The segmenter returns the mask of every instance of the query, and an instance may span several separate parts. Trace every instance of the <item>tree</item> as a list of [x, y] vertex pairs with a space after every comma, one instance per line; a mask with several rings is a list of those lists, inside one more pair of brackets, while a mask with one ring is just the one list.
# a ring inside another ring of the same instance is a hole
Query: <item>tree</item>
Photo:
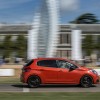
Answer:
[[11, 35], [7, 35], [4, 40], [3, 45], [4, 51], [4, 55], [5, 57], [9, 57], [12, 51], [12, 44], [11, 39]]
[[[99, 34], [96, 44], [95, 49], [97, 49], [99, 52], [100, 50], [100, 36]], [[98, 57], [100, 57], [100, 52], [98, 53]]]
[[0, 44], [0, 56], [4, 55], [3, 54], [2, 52], [4, 48], [2, 41]]
[[0, 49], [3, 49], [4, 48], [3, 43], [0, 43]]
[[92, 39], [92, 35], [86, 35], [85, 39], [83, 41], [83, 46], [82, 44], [83, 50], [85, 50], [87, 56], [90, 56], [91, 55], [94, 48], [94, 44]]
[[100, 49], [100, 36], [99, 34], [96, 45], [96, 49]]
[[69, 22], [71, 23], [80, 24], [95, 24], [99, 22], [99, 21], [95, 15], [91, 13], [86, 13], [81, 15], [73, 21]]
[[26, 50], [27, 46], [27, 41], [25, 37], [23, 36], [25, 35], [19, 35], [17, 38], [16, 42], [15, 43], [15, 47], [17, 50], [17, 55], [18, 57], [22, 57], [22, 58], [26, 57], [26, 53], [27, 49]]

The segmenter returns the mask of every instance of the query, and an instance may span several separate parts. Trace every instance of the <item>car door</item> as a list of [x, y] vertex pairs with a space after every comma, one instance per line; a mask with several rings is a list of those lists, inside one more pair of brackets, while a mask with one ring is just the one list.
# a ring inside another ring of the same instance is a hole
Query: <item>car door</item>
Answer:
[[58, 80], [58, 69], [56, 64], [56, 60], [42, 60], [37, 63], [37, 64], [39, 67], [40, 72], [41, 70], [41, 76], [44, 83], [56, 83]]
[[[60, 83], [76, 83], [77, 82], [77, 78], [79, 75], [78, 71], [76, 70], [77, 68], [77, 66], [67, 61], [62, 60], [59, 60], [58, 62], [57, 60], [57, 64], [59, 67], [58, 79]], [[73, 66], [75, 67], [75, 70], [70, 70], [70, 67]]]

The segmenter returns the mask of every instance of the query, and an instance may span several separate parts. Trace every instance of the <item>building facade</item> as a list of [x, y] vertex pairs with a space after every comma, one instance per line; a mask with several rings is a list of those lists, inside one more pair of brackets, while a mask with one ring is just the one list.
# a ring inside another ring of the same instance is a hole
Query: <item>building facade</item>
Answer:
[[[57, 47], [57, 51], [55, 57], [60, 57], [69, 58], [70, 60], [71, 56], [71, 52], [72, 48], [71, 41], [71, 33], [74, 25], [74, 28], [82, 30], [82, 39], [83, 39], [86, 37], [84, 36], [91, 35], [93, 36], [93, 40], [96, 41], [98, 37], [99, 35], [100, 37], [100, 24], [64, 24], [66, 25], [61, 24], [63, 25], [58, 25], [59, 29], [59, 36], [58, 38], [59, 42]], [[16, 41], [16, 39], [18, 35], [22, 35], [23, 34], [27, 39], [28, 33], [28, 29], [29, 31], [32, 27], [32, 25], [25, 24], [13, 25], [4, 24], [0, 25], [0, 44], [3, 44], [1, 43], [5, 40], [4, 39], [7, 35], [11, 35], [12, 36], [11, 41]], [[0, 50], [0, 54], [1, 56], [5, 55], [3, 54], [3, 50], [1, 47]], [[99, 51], [97, 50], [93, 51], [98, 54], [96, 55], [98, 55]], [[83, 51], [83, 56], [85, 55]], [[16, 52], [15, 49], [14, 52]]]
[[56, 46], [57, 46], [58, 32], [59, 34], [58, 29], [58, 23], [59, 19], [58, 21], [59, 17], [58, 19], [59, 14], [58, 11], [59, 13], [58, 9], [59, 11], [58, 6], [58, 1], [56, 0], [43, 0], [41, 8], [41, 10], [36, 14], [32, 25], [33, 25], [32, 29], [29, 31], [28, 46], [28, 59], [30, 59], [40, 57], [51, 57], [55, 56]]

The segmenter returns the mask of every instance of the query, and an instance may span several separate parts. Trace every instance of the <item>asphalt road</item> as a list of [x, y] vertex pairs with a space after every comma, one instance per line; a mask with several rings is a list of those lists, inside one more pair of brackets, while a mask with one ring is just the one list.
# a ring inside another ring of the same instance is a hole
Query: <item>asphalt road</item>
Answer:
[[100, 92], [100, 84], [92, 86], [93, 87], [87, 88], [83, 88], [78, 86], [74, 86], [62, 85], [51, 85], [41, 86], [38, 88], [28, 88], [28, 86], [27, 85], [15, 84], [0, 84], [0, 92]]

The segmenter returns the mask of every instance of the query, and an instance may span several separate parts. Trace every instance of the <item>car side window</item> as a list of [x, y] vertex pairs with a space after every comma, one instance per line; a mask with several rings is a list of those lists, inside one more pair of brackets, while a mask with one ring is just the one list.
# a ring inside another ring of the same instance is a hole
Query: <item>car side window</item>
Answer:
[[52, 67], [57, 68], [58, 67], [56, 63], [56, 60], [40, 60], [42, 61], [38, 61], [37, 64], [39, 66], [48, 67]]
[[61, 60], [57, 60], [57, 64], [59, 68], [65, 68], [70, 69], [70, 67], [74, 67], [74, 69], [79, 68], [77, 66], [67, 61]]

